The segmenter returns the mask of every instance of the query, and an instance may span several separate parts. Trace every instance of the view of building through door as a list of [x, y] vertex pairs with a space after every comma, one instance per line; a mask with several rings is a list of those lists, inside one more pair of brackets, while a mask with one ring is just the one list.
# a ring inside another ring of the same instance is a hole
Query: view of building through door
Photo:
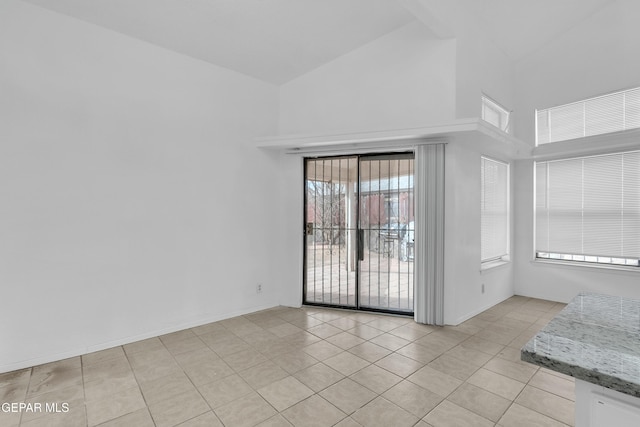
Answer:
[[413, 249], [414, 245], [413, 186], [413, 153], [316, 158], [305, 160], [305, 236], [304, 303], [410, 314], [413, 310]]

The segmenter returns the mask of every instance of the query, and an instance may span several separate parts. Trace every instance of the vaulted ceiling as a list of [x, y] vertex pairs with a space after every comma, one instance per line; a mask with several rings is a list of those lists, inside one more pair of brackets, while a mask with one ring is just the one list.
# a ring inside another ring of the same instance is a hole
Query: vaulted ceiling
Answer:
[[[616, 0], [250, 0], [22, 0], [64, 14], [275, 84], [282, 84], [403, 26], [419, 20], [428, 26], [432, 25], [430, 13], [434, 6], [456, 1], [459, 8], [476, 20], [495, 44], [514, 61], [520, 60]], [[434, 24], [434, 37], [444, 35]]]
[[491, 40], [506, 54], [513, 60], [517, 61], [534, 52], [573, 27], [579, 24], [601, 9], [615, 2], [615, 0], [458, 0], [478, 19]]

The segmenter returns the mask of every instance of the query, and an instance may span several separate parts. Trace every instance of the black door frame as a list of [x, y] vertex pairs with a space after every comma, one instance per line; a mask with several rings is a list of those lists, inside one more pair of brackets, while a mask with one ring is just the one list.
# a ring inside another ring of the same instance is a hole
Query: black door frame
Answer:
[[[302, 304], [308, 306], [315, 306], [358, 311], [382, 313], [406, 316], [413, 316], [415, 312], [373, 307], [362, 307], [360, 303], [360, 273], [361, 267], [360, 263], [362, 259], [364, 250], [363, 231], [361, 228], [360, 220], [361, 160], [369, 158], [395, 156], [404, 156], [413, 159], [415, 153], [411, 151], [363, 153], [327, 156], [311, 156], [303, 158], [303, 220], [303, 263]], [[355, 270], [355, 305], [335, 304], [323, 302], [307, 301], [307, 230], [307, 194], [307, 169], [309, 161], [320, 160], [339, 160], [342, 159], [356, 159], [356, 173], [357, 177], [356, 194], [357, 205], [355, 208], [356, 215], [355, 222], [355, 228], [357, 239], [356, 252], [355, 259], [357, 264]]]

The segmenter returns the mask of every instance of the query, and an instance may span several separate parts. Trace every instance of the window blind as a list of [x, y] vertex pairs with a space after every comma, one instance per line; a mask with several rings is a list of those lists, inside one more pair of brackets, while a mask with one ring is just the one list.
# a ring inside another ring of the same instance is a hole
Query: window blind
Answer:
[[541, 258], [550, 258], [567, 260], [637, 266], [640, 258], [640, 151], [629, 152], [536, 163], [535, 173], [536, 243], [536, 255]]
[[536, 111], [536, 140], [538, 145], [578, 138], [609, 133], [631, 129], [640, 128], [640, 88], [635, 88], [560, 106]]
[[499, 104], [483, 94], [482, 99], [482, 119], [504, 131], [509, 132], [509, 124], [510, 112]]
[[509, 167], [506, 163], [482, 157], [481, 162], [481, 261], [484, 262], [503, 258], [508, 255], [509, 249]]

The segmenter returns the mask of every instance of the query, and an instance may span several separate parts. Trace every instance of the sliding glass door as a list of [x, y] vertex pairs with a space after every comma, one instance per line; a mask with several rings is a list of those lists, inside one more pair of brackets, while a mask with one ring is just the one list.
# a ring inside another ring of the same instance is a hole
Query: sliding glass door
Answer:
[[413, 198], [413, 153], [317, 158], [305, 159], [305, 234], [304, 303], [409, 314], [413, 312], [413, 257], [414, 235]]

